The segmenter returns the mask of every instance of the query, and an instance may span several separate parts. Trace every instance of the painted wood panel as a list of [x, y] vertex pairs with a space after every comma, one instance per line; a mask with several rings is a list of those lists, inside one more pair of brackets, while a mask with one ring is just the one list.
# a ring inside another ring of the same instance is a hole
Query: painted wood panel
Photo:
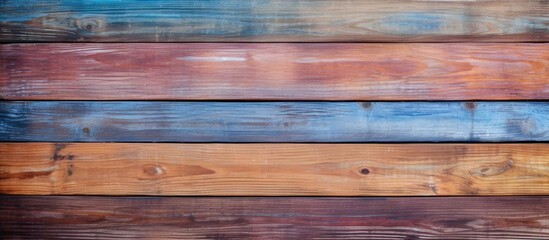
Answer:
[[248, 1], [234, 0], [189, 0], [177, 1], [155, 0], [146, 1], [132, 0], [73, 1], [67, 0], [42, 0], [30, 1], [6, 0], [0, 6], [0, 42], [63, 42], [84, 41], [107, 42], [154, 42], [209, 41], [224, 42], [228, 41], [287, 42], [359, 41], [378, 42], [419, 42], [488, 41], [492, 42], [511, 41], [530, 42], [545, 41], [549, 40], [549, 4], [544, 0], [508, 0], [504, 1], [486, 0], [473, 1], [465, 0], [448, 1], [440, 0], [411, 0], [407, 1], [393, 0], [350, 0], [344, 1], [322, 0], [252, 0]]
[[119, 197], [42, 197], [0, 196], [0, 228], [6, 239], [66, 238], [75, 239], [117, 238], [208, 239], [514, 239], [546, 239], [549, 234], [549, 197], [527, 197], [423, 198], [419, 197], [399, 198], [254, 198], [247, 197], [225, 198]]
[[549, 141], [549, 102], [543, 102], [174, 102], [74, 101], [27, 101], [13, 102], [0, 102], [0, 141], [42, 141], [65, 142], [73, 141], [94, 142], [313, 142], [454, 142], [458, 141], [473, 142]]
[[234, 100], [401, 100], [549, 100], [549, 44], [525, 44], [521, 43], [493, 44], [276, 44], [187, 43], [183, 44], [14, 44], [0, 45], [0, 98], [12, 100], [174, 100], [209, 100], [213, 99]]
[[450, 195], [549, 195], [549, 144], [165, 144], [119, 143], [0, 143], [0, 194], [24, 194], [57, 195], [61, 194], [94, 195], [138, 195], [263, 196], [389, 196]]

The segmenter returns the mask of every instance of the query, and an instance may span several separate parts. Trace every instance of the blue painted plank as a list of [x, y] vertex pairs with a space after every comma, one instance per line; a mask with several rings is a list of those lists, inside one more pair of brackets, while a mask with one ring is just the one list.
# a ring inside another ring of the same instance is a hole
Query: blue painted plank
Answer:
[[549, 40], [549, 3], [545, 0], [468, 1], [380, 0], [203, 0], [92, 0], [84, 1], [62, 0], [37, 0], [33, 1], [5, 0], [0, 3], [0, 42], [31, 42], [38, 41], [49, 42], [72, 41], [113, 42], [121, 41], [127, 42], [236, 41], [293, 41], [297, 42], [348, 41], [383, 41], [400, 42], [438, 41], [442, 42], [459, 41], [523, 41], [537, 42]]
[[182, 102], [81, 102], [77, 101], [25, 102], [0, 102], [0, 141], [23, 141], [146, 142], [462, 142], [549, 141], [549, 102], [388, 102]]

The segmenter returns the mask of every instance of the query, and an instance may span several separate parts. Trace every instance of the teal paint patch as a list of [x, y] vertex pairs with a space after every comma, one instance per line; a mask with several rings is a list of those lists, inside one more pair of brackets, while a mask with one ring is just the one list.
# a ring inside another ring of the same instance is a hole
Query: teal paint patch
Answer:
[[439, 14], [419, 13], [403, 13], [401, 14], [393, 14], [379, 20], [380, 25], [379, 30], [383, 30], [381, 31], [394, 34], [419, 35], [426, 34], [433, 34], [440, 33], [441, 29], [445, 24], [445, 18]]
[[518, 34], [525, 30], [529, 32], [532, 32], [545, 33], [549, 31], [549, 17], [544, 17], [541, 22], [539, 19], [519, 18], [513, 20], [511, 25], [512, 26], [507, 28], [503, 29], [503, 33], [514, 34]]

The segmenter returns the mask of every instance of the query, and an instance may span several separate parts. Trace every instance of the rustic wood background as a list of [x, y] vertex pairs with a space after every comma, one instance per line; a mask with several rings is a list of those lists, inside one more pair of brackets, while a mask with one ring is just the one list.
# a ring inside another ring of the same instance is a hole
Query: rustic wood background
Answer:
[[58, 0], [0, 1], [0, 239], [476, 239], [549, 239], [549, 2], [545, 0], [219, 0], [104, 0], [82, 1]]

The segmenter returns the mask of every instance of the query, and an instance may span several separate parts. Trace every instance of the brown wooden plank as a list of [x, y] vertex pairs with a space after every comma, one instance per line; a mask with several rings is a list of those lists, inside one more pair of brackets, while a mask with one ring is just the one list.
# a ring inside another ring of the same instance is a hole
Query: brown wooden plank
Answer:
[[28, 1], [4, 0], [0, 6], [0, 42], [7, 42], [63, 42], [84, 41], [107, 42], [182, 42], [194, 41], [223, 42], [231, 41], [282, 42], [366, 41], [373, 42], [418, 42], [425, 41], [434, 42], [477, 41], [500, 42], [526, 41], [537, 42], [549, 40], [549, 5], [546, 0], [451, 0], [348, 0], [344, 1], [324, 0], [207, 0], [123, 0], [80, 1], [62, 0], [38, 0]]
[[549, 144], [157, 144], [105, 143], [1, 143], [0, 148], [0, 194], [90, 194], [113, 195], [232, 195], [237, 196], [254, 195], [277, 196], [284, 195], [353, 196], [367, 196], [460, 195], [549, 195]]
[[11, 100], [168, 100], [254, 99], [271, 100], [483, 100], [520, 100], [549, 99], [549, 44], [473, 44], [467, 43], [441, 44], [228, 44], [191, 43], [187, 44], [14, 44], [0, 45], [0, 98]]
[[549, 233], [549, 197], [483, 197], [467, 198], [459, 197], [437, 198], [414, 197], [406, 198], [255, 198], [245, 197], [233, 198], [121, 197], [44, 197], [0, 196], [0, 229], [5, 239], [67, 238], [74, 239], [142, 239], [342, 239], [537, 239], [548, 239]]

